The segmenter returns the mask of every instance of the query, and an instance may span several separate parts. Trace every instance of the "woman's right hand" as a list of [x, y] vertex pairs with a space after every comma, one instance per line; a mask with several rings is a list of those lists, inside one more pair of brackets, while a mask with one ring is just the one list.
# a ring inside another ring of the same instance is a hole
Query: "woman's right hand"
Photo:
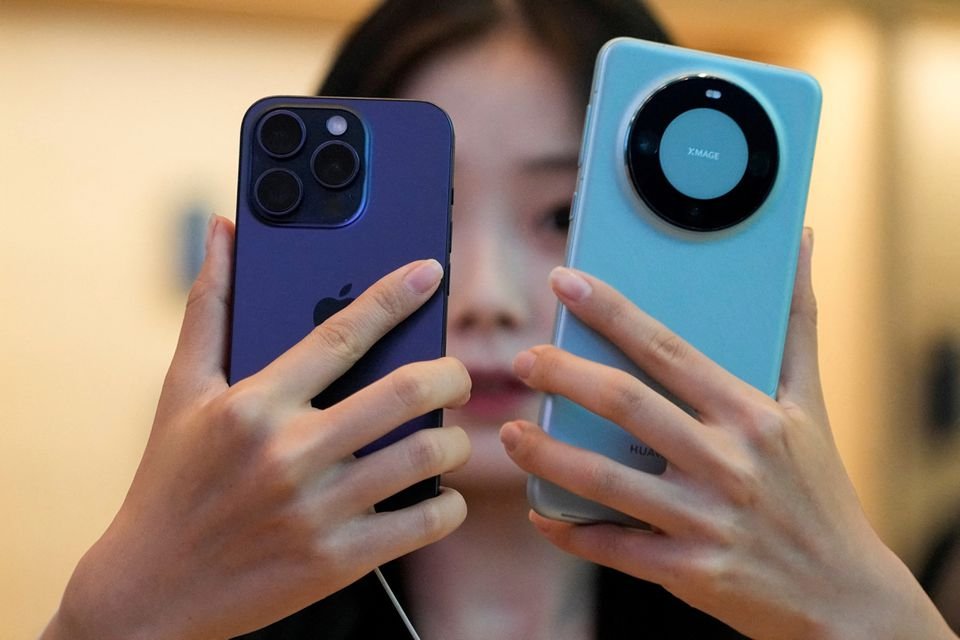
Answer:
[[262, 371], [229, 387], [225, 378], [234, 233], [232, 222], [216, 217], [208, 233], [206, 261], [189, 297], [180, 339], [162, 391], [149, 441], [127, 496], [112, 524], [80, 561], [44, 638], [226, 638], [260, 628], [344, 587], [381, 564], [446, 536], [464, 520], [466, 509], [462, 496], [447, 488], [437, 497], [395, 512], [374, 513], [371, 505], [418, 481], [460, 467], [470, 455], [467, 435], [457, 427], [422, 430], [365, 458], [355, 459], [352, 452], [410, 419], [437, 409], [462, 405], [469, 398], [470, 378], [460, 362], [447, 358], [405, 366], [327, 410], [312, 409], [310, 400], [349, 368], [376, 341], [425, 302], [437, 288], [443, 272], [435, 261], [415, 262], [389, 274]]
[[668, 468], [660, 475], [649, 474], [555, 439], [530, 422], [514, 421], [503, 426], [500, 436], [511, 458], [522, 468], [579, 495], [651, 524], [651, 531], [611, 524], [573, 524], [530, 515], [539, 532], [559, 548], [594, 562], [661, 585], [691, 605], [718, 618], [752, 638], [930, 639], [955, 637], [905, 565], [885, 545], [867, 520], [833, 439], [822, 394], [817, 353], [816, 308], [811, 279], [812, 236], [806, 233], [801, 248], [779, 388], [774, 399], [732, 375], [599, 279], [568, 269], [556, 269], [551, 278], [555, 293], [571, 312], [607, 339], [693, 411], [689, 415], [634, 375], [549, 346], [536, 347], [517, 356], [514, 370], [532, 389], [561, 395], [610, 420], [664, 455]]

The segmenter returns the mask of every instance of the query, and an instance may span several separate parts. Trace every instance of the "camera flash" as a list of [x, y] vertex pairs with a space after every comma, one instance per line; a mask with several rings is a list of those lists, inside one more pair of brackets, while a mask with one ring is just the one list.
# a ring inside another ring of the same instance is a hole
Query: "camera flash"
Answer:
[[333, 135], [339, 136], [346, 132], [348, 126], [345, 117], [338, 115], [333, 115], [326, 122], [327, 131]]
[[722, 97], [721, 91], [713, 89], [706, 90], [706, 97], [713, 99], [718, 99]]

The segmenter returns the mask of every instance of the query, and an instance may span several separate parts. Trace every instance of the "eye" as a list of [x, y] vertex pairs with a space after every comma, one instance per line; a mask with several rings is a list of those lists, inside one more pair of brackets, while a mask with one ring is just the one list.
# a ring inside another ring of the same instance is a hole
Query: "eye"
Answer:
[[569, 226], [570, 208], [569, 204], [559, 204], [554, 207], [550, 208], [544, 217], [544, 223], [557, 232], [563, 234], [567, 233]]

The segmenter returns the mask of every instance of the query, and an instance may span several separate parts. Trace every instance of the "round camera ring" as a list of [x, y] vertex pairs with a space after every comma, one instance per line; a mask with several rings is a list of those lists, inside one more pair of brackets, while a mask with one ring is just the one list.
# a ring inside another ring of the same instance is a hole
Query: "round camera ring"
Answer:
[[306, 127], [300, 116], [290, 110], [278, 109], [269, 112], [263, 116], [257, 126], [256, 133], [260, 146], [266, 153], [275, 158], [280, 159], [290, 158], [299, 152], [306, 140]]
[[625, 159], [630, 180], [637, 194], [656, 215], [675, 226], [694, 231], [716, 231], [734, 226], [752, 216], [766, 200], [776, 180], [779, 163], [779, 148], [776, 132], [767, 112], [749, 92], [729, 81], [706, 75], [680, 77], [658, 89], [636, 111], [628, 129]]
[[260, 210], [272, 217], [281, 217], [289, 215], [299, 206], [303, 195], [303, 188], [299, 177], [292, 171], [280, 168], [274, 168], [263, 172], [257, 179], [254, 185], [253, 192], [254, 199]]
[[311, 166], [314, 177], [320, 184], [328, 189], [335, 190], [343, 189], [351, 184], [358, 174], [360, 169], [360, 158], [353, 146], [344, 141], [338, 140], [332, 140], [323, 143], [315, 150], [311, 159]]

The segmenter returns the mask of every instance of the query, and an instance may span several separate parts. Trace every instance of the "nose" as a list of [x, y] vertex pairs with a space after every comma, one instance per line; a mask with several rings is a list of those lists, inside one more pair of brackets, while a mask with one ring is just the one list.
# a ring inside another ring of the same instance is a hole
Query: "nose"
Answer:
[[480, 214], [469, 220], [454, 221], [453, 248], [451, 259], [451, 288], [448, 311], [448, 326], [454, 331], [482, 333], [497, 330], [516, 330], [528, 322], [530, 313], [529, 300], [524, 289], [524, 254], [522, 242], [518, 240], [516, 234], [493, 215], [487, 216]]

